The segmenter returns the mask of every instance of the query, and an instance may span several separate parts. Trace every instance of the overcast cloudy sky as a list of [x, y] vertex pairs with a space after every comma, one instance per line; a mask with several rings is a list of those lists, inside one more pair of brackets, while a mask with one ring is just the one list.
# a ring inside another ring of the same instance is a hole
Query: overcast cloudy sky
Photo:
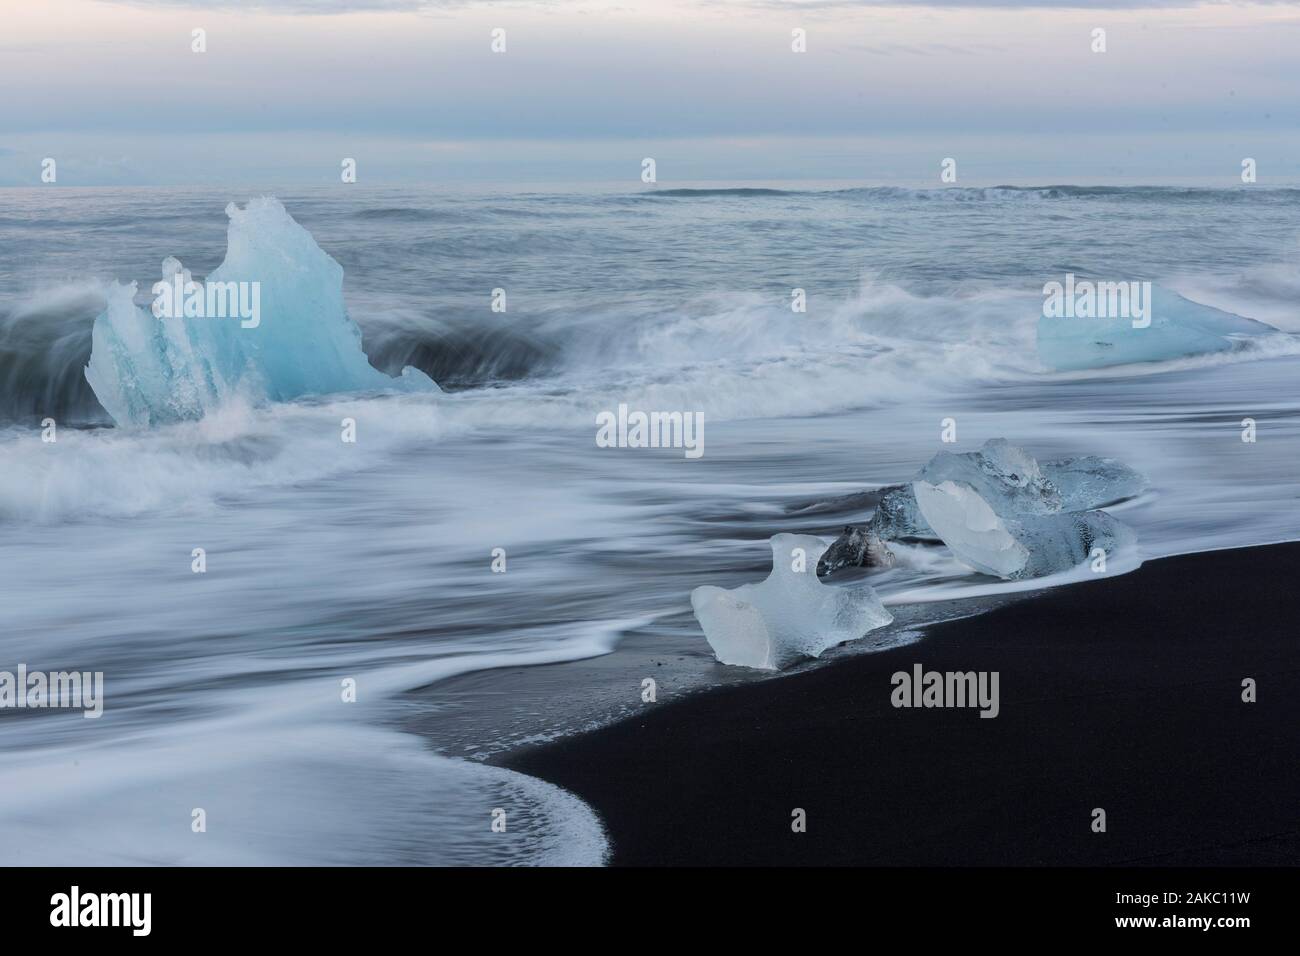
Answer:
[[[942, 157], [957, 156], [965, 182], [1237, 180], [1241, 157], [1257, 158], [1261, 182], [1300, 179], [1300, 4], [1145, 2], [1061, 5], [1044, 2], [889, 4], [851, 0], [551, 0], [547, 2], [412, 3], [399, 0], [239, 3], [1, 0], [0, 31], [0, 184], [35, 184], [46, 155], [59, 160], [59, 184], [337, 182], [341, 157], [356, 157], [361, 183], [457, 179], [611, 181], [639, 175], [641, 157], [655, 156], [661, 180], [847, 179], [884, 182], [936, 180]], [[807, 30], [807, 53], [790, 50], [794, 28]], [[207, 52], [191, 53], [192, 30], [206, 30]], [[506, 53], [491, 52], [492, 29], [506, 30]], [[1092, 53], [1093, 29], [1105, 29], [1107, 52]]]

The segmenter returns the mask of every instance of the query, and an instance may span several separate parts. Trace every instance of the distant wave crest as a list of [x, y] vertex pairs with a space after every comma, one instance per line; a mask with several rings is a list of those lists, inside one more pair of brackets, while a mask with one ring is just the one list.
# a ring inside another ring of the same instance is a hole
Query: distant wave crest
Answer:
[[986, 187], [951, 186], [925, 187], [878, 186], [812, 190], [797, 190], [752, 187], [651, 189], [636, 195], [647, 198], [705, 198], [836, 197], [886, 201], [920, 201], [989, 202], [1006, 201], [1107, 199], [1125, 201], [1164, 202], [1300, 202], [1300, 188], [1244, 186], [1232, 188], [1212, 187], [1130, 186], [1087, 186], [1063, 185], [1025, 186], [1002, 185]]
[[801, 191], [795, 191], [770, 188], [746, 187], [734, 188], [688, 188], [654, 189], [641, 194], [649, 197], [692, 198], [766, 196], [798, 195]]

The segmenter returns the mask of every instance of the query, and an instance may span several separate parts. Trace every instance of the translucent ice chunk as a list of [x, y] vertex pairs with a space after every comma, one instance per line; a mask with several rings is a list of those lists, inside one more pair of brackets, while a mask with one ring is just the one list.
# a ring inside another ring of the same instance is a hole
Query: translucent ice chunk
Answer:
[[255, 319], [240, 313], [220, 317], [187, 315], [178, 307], [160, 317], [134, 304], [135, 284], [110, 288], [107, 309], [96, 318], [92, 331], [92, 353], [85, 377], [102, 405], [119, 425], [150, 425], [199, 418], [238, 391], [253, 399], [285, 400], [305, 395], [346, 391], [392, 389], [437, 391], [437, 386], [422, 372], [408, 367], [397, 380], [372, 367], [361, 348], [361, 332], [346, 313], [342, 292], [343, 270], [273, 197], [251, 200], [244, 209], [229, 204], [228, 250], [224, 262], [201, 284], [191, 284], [180, 263], [170, 256], [163, 264], [163, 281], [194, 289], [200, 298], [215, 301], [204, 291], [231, 290], [259, 308]]
[[[1144, 476], [1115, 459], [1085, 456], [1045, 461], [1040, 464], [1024, 450], [1001, 438], [987, 441], [978, 451], [959, 454], [940, 452], [915, 477], [934, 485], [948, 480], [969, 484], [998, 514], [1006, 517], [1090, 510], [1134, 497], [1147, 486]], [[887, 489], [866, 528], [888, 541], [907, 538], [940, 539], [917, 506], [912, 483]]]
[[958, 559], [979, 572], [1011, 580], [1037, 577], [1067, 570], [1093, 557], [1098, 547], [1108, 556], [1119, 548], [1132, 544], [1136, 540], [1131, 530], [1103, 511], [1089, 511], [1009, 517], [1000, 516], [970, 485], [947, 480], [937, 485], [917, 480], [913, 486], [921, 514]]
[[1145, 327], [1134, 327], [1134, 318], [1039, 317], [1036, 341], [1040, 360], [1051, 368], [1063, 371], [1096, 368], [1122, 364], [1163, 361], [1183, 357], [1230, 350], [1241, 337], [1277, 332], [1272, 326], [1194, 302], [1159, 287], [1151, 287], [1148, 317], [1136, 321], [1150, 323]]
[[118, 425], [144, 425], [198, 418], [227, 399], [235, 388], [222, 369], [199, 359], [184, 319], [159, 319], [134, 304], [136, 284], [113, 285], [106, 290], [107, 308], [95, 320], [92, 329], [92, 355], [84, 376], [101, 404]]
[[[914, 479], [936, 484], [948, 480], [968, 483], [1001, 515], [1052, 513], [1061, 509], [1061, 496], [1052, 482], [1045, 477], [1035, 459], [1027, 452], [1004, 439], [994, 439], [986, 442], [978, 451], [963, 453], [939, 452], [925, 465]], [[917, 508], [912, 483], [888, 490], [884, 495], [868, 527], [881, 537], [890, 540], [912, 537], [932, 539], [938, 537]]]
[[779, 669], [806, 657], [816, 657], [830, 647], [862, 637], [868, 631], [890, 624], [892, 617], [869, 586], [827, 587], [818, 580], [816, 566], [826, 546], [816, 536], [779, 534], [772, 537], [773, 569], [764, 581], [728, 590], [712, 586], [696, 587], [691, 596], [693, 610], [719, 662], [764, 669]]
[[946, 481], [964, 482], [970, 485], [1000, 514], [1049, 514], [1061, 509], [1061, 497], [1055, 486], [1044, 477], [1037, 462], [1028, 452], [1004, 439], [991, 439], [975, 452], [960, 454], [940, 452], [921, 470], [916, 479], [934, 484]]
[[1134, 497], [1143, 491], [1147, 483], [1146, 478], [1133, 469], [1115, 459], [1092, 456], [1080, 456], [1042, 462], [1041, 468], [1044, 476], [1056, 487], [1061, 497], [1061, 511], [1081, 511], [1098, 508]]

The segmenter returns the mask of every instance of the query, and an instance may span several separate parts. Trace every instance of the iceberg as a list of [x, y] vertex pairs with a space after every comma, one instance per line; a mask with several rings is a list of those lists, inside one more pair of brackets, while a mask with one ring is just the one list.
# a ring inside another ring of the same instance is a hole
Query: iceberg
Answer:
[[1059, 371], [1071, 371], [1134, 363], [1154, 362], [1231, 350], [1245, 337], [1278, 332], [1273, 326], [1194, 302], [1154, 285], [1148, 302], [1149, 326], [1135, 327], [1132, 318], [1039, 317], [1037, 329], [1037, 351], [1042, 364]]
[[97, 398], [118, 425], [150, 426], [200, 418], [236, 394], [255, 400], [281, 401], [308, 395], [371, 390], [438, 391], [437, 384], [417, 369], [406, 367], [398, 379], [371, 367], [361, 346], [361, 331], [347, 314], [342, 293], [343, 269], [274, 198], [252, 199], [243, 209], [229, 203], [228, 249], [224, 262], [198, 285], [173, 257], [164, 261], [161, 288], [175, 283], [203, 300], [203, 290], [236, 289], [258, 303], [257, 320], [196, 315], [189, 308], [166, 310], [159, 316], [135, 305], [136, 284], [116, 284], [106, 291], [107, 307], [93, 322], [91, 358], [84, 374]]
[[[915, 490], [917, 481], [936, 487], [946, 482], [970, 489], [995, 516], [1033, 526], [1032, 518], [1087, 512], [1137, 496], [1146, 488], [1146, 479], [1138, 472], [1115, 459], [1092, 456], [1069, 457], [1038, 463], [1028, 452], [1003, 439], [993, 439], [974, 452], [955, 454], [942, 451], [921, 469], [912, 483], [884, 488], [875, 512], [865, 525], [849, 525], [828, 548], [817, 570], [822, 576], [846, 566], [889, 567], [894, 559], [886, 542], [908, 539], [947, 541], [944, 533], [935, 529], [919, 506]], [[1069, 522], [1055, 522], [1060, 529], [1068, 528]], [[1101, 524], [1110, 527], [1108, 516]], [[1002, 567], [996, 562], [988, 567]]]
[[729, 590], [713, 586], [698, 587], [690, 594], [693, 610], [719, 662], [775, 671], [806, 657], [816, 657], [829, 648], [861, 637], [869, 631], [890, 624], [893, 619], [870, 586], [842, 587], [825, 586], [817, 579], [816, 566], [827, 546], [818, 537], [785, 533], [772, 536], [773, 569], [764, 581]]
[[1131, 530], [1103, 511], [1064, 512], [1052, 514], [1027, 514], [1014, 517], [1002, 516], [970, 485], [949, 480], [935, 484], [918, 480], [913, 486], [921, 514], [958, 559], [979, 572], [1010, 580], [1032, 578], [1068, 570], [1093, 557], [1096, 548], [1108, 555], [1136, 541]]
[[[993, 508], [996, 513], [1006, 516], [1091, 510], [1134, 497], [1147, 486], [1144, 476], [1115, 459], [1092, 456], [1081, 456], [1038, 462], [1027, 452], [1004, 439], [992, 439], [975, 452], [957, 454], [940, 451], [912, 480], [937, 484], [948, 480], [970, 484]], [[918, 509], [912, 483], [887, 488], [866, 528], [888, 541], [912, 538], [935, 540], [941, 539]]]

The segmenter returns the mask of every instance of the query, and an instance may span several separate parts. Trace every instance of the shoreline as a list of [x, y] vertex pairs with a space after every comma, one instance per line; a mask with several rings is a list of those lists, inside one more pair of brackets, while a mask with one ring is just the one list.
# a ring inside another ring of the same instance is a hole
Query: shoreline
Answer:
[[[1054, 588], [982, 613], [928, 626], [920, 642], [840, 659], [773, 679], [742, 682], [649, 703], [614, 724], [506, 754], [491, 762], [554, 783], [584, 801], [600, 818], [610, 841], [612, 865], [1295, 865], [1300, 859], [1300, 663], [1293, 623], [1300, 618], [1300, 596], [1282, 585], [1300, 575], [1300, 542], [1154, 559], [1128, 574]], [[926, 671], [999, 672], [999, 716], [983, 720], [975, 708], [894, 708], [891, 675], [921, 664]], [[791, 832], [793, 809], [806, 811], [806, 833]], [[1257, 682], [1257, 701], [1243, 702], [1242, 679]], [[1106, 811], [1106, 833], [1092, 832], [1095, 808]]]

